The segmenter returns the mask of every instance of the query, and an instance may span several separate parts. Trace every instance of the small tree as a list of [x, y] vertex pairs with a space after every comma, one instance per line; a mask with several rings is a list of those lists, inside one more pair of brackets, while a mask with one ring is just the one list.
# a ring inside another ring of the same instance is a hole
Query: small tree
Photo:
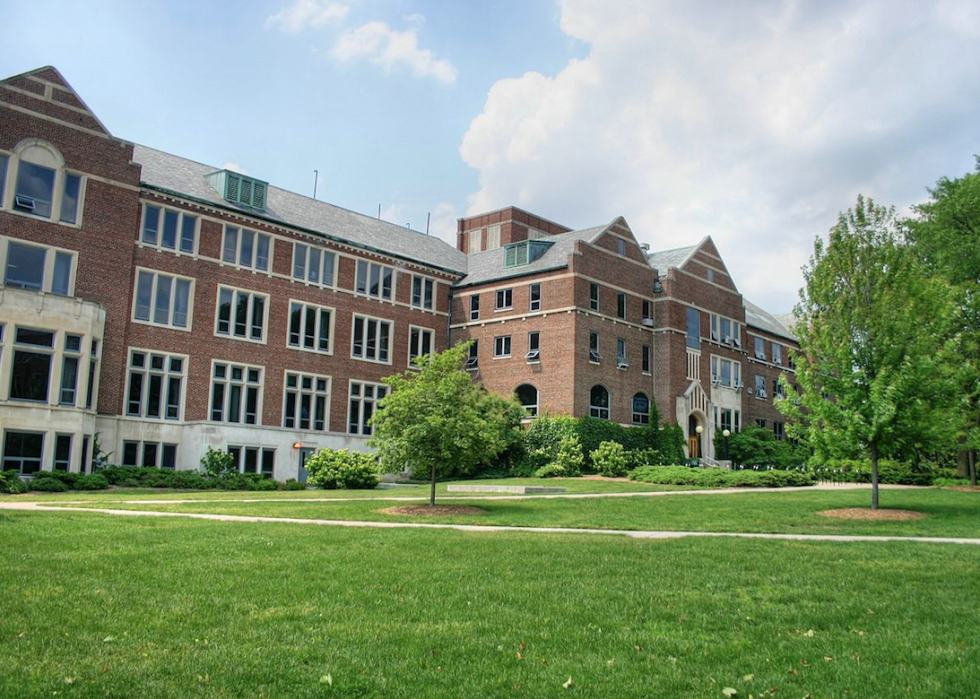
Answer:
[[502, 416], [513, 412], [502, 408], [501, 398], [486, 393], [463, 368], [469, 343], [463, 343], [442, 352], [416, 358], [415, 368], [383, 380], [392, 390], [379, 404], [378, 410], [372, 417], [373, 433], [368, 445], [375, 447], [382, 466], [388, 470], [399, 471], [408, 466], [415, 475], [427, 474], [431, 484], [430, 505], [435, 505], [435, 489], [438, 476], [458, 470], [464, 471], [494, 458], [513, 441], [501, 424]]
[[206, 453], [202, 457], [200, 461], [202, 468], [208, 476], [215, 478], [222, 478], [226, 476], [237, 472], [237, 467], [233, 456], [229, 453], [224, 451], [216, 450], [209, 446]]

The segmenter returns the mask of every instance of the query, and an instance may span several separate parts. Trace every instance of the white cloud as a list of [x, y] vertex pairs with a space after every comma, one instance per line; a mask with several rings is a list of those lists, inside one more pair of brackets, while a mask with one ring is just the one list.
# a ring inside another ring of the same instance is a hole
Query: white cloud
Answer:
[[244, 175], [248, 174], [246, 170], [241, 166], [234, 162], [226, 162], [222, 167], [222, 169], [227, 170], [238, 173]]
[[384, 23], [375, 21], [346, 32], [339, 37], [332, 51], [334, 57], [342, 61], [365, 59], [382, 67], [387, 74], [401, 67], [407, 68], [413, 76], [422, 78], [431, 77], [442, 83], [453, 84], [457, 77], [457, 70], [448, 60], [436, 58], [432, 50], [419, 48], [417, 31], [413, 29], [402, 31], [394, 30]]
[[282, 9], [277, 13], [268, 17], [264, 22], [267, 29], [279, 28], [288, 33], [297, 33], [307, 28], [317, 29], [328, 24], [342, 20], [348, 15], [350, 9], [348, 5], [327, 0], [297, 0], [293, 5]]
[[957, 176], [970, 169], [980, 143], [974, 128], [980, 120], [980, 46], [974, 37], [978, 15], [969, 0], [928, 5], [913, 1], [879, 0], [866, 2], [778, 0], [750, 3], [561, 0], [561, 30], [589, 45], [589, 54], [549, 77], [536, 72], [498, 81], [489, 92], [483, 112], [473, 120], [459, 150], [465, 162], [479, 171], [480, 187], [469, 199], [468, 214], [515, 204], [575, 227], [594, 225], [624, 214], [639, 239], [660, 250], [694, 243], [707, 233], [714, 237], [739, 286], [748, 297], [777, 313], [791, 309], [803, 280], [798, 270], [812, 251], [812, 241], [835, 223], [838, 211], [852, 206], [859, 191], [900, 208], [923, 197], [925, 188], [941, 175]]

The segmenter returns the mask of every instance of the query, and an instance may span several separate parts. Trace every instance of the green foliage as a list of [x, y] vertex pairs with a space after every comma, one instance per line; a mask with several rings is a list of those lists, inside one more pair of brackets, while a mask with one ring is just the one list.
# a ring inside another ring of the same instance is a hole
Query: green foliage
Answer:
[[351, 452], [346, 449], [337, 450], [329, 449], [321, 449], [308, 459], [305, 466], [309, 474], [309, 484], [326, 489], [372, 489], [380, 482], [376, 472], [378, 464], [374, 455], [357, 452]]
[[618, 477], [625, 476], [631, 466], [631, 460], [627, 453], [619, 442], [606, 441], [600, 444], [598, 448], [590, 454], [593, 466], [599, 474], [609, 477]]
[[376, 448], [383, 468], [391, 472], [400, 472], [407, 466], [416, 477], [428, 477], [432, 483], [430, 503], [434, 504], [436, 478], [457, 473], [472, 473], [479, 464], [490, 464], [517, 441], [508, 432], [514, 429], [520, 406], [511, 399], [504, 399], [484, 391], [463, 368], [469, 344], [463, 343], [442, 352], [423, 356], [416, 360], [416, 369], [384, 379], [392, 391], [381, 401], [372, 419], [373, 433], [368, 444]]
[[53, 477], [45, 477], [40, 474], [50, 473], [42, 471], [37, 473], [35, 477], [31, 482], [29, 486], [31, 491], [50, 492], [67, 492], [70, 488], [67, 482], [61, 479]]
[[81, 475], [75, 480], [74, 487], [75, 490], [84, 491], [105, 490], [109, 487], [109, 483], [103, 474], [95, 474]]
[[301, 491], [307, 489], [307, 485], [295, 479], [289, 479], [283, 483], [279, 484], [279, 489], [289, 491]]
[[19, 476], [18, 472], [14, 471], [0, 471], [0, 493], [13, 494], [18, 494], [27, 492], [28, 488], [25, 482]]
[[530, 475], [535, 473], [540, 469], [551, 464], [557, 459], [560, 447], [563, 440], [576, 436], [576, 420], [570, 416], [564, 415], [541, 415], [531, 423], [527, 430], [523, 432], [524, 452], [522, 461], [520, 466], [514, 470], [514, 475]]
[[813, 485], [817, 480], [811, 472], [771, 470], [761, 471], [746, 470], [734, 471], [723, 469], [706, 469], [677, 466], [647, 466], [636, 469], [629, 474], [631, 480], [647, 483], [665, 485], [683, 485], [709, 488], [730, 487], [766, 487], [771, 488]]
[[[735, 464], [741, 465], [773, 467], [779, 469], [787, 469], [807, 463], [807, 455], [804, 449], [795, 446], [788, 440], [778, 440], [771, 431], [752, 425], [741, 432], [732, 433], [728, 438], [728, 447], [729, 459]], [[725, 454], [725, 439], [720, 430], [716, 430], [714, 441], [716, 454]]]
[[225, 451], [216, 450], [209, 446], [206, 453], [202, 457], [200, 461], [202, 468], [206, 474], [214, 478], [220, 478], [237, 473], [237, 467], [233, 456], [229, 453]]
[[[918, 464], [890, 459], [881, 459], [878, 463], [879, 483], [905, 485], [931, 485], [936, 474], [926, 461]], [[830, 475], [832, 480], [859, 483], [872, 483], [871, 459], [831, 459], [810, 467], [820, 477]]]
[[553, 460], [535, 471], [534, 475], [541, 478], [550, 477], [574, 477], [580, 475], [584, 462], [584, 456], [581, 444], [577, 436], [572, 434], [564, 437], [560, 440]]

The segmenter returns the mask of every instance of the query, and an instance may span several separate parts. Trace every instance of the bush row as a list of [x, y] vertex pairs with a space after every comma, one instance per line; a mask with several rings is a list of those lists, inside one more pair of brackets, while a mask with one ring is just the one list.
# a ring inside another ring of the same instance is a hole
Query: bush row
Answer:
[[39, 471], [30, 482], [22, 480], [15, 471], [0, 472], [0, 492], [15, 493], [31, 490], [45, 492], [66, 492], [70, 490], [103, 490], [111, 485], [132, 488], [211, 489], [257, 491], [286, 490], [304, 490], [306, 485], [293, 480], [282, 483], [257, 474], [226, 473], [219, 477], [195, 471], [172, 471], [153, 468], [109, 466], [93, 474], [84, 474], [61, 471]]
[[807, 486], [815, 483], [816, 479], [814, 475], [808, 472], [775, 470], [765, 471], [732, 471], [724, 469], [707, 469], [676, 466], [643, 466], [632, 471], [629, 475], [631, 480], [647, 483], [665, 485], [682, 485], [704, 487], [774, 487]]
[[[949, 473], [949, 469], [938, 469], [927, 461], [916, 464], [888, 459], [879, 459], [878, 464], [879, 482], [883, 484], [922, 485], [932, 485], [934, 478], [942, 478]], [[834, 459], [815, 464], [811, 462], [809, 470], [825, 474], [829, 472], [834, 479], [846, 482], [863, 483], [871, 483], [871, 464], [870, 459], [853, 460], [849, 459]]]

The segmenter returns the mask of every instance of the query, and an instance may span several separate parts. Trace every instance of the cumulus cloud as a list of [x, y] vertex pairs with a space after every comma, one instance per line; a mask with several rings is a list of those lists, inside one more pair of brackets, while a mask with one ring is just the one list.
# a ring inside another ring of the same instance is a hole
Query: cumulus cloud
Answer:
[[944, 173], [953, 177], [971, 169], [980, 118], [980, 43], [976, 39], [980, 16], [971, 1], [929, 3], [889, 0], [867, 2], [776, 0], [747, 3], [561, 0], [560, 28], [589, 47], [588, 56], [572, 60], [553, 77], [534, 72], [498, 81], [489, 91], [483, 112], [473, 120], [459, 150], [465, 162], [479, 171], [480, 187], [469, 199], [468, 214], [515, 204], [569, 225], [586, 227], [624, 214], [639, 239], [659, 250], [691, 244], [710, 234], [718, 245], [741, 291], [776, 313], [789, 310], [803, 281], [798, 269], [811, 253], [813, 239], [834, 224], [838, 211], [852, 206], [859, 191], [900, 208], [923, 198], [924, 188]]
[[246, 170], [242, 166], [237, 163], [233, 162], [226, 162], [222, 167], [222, 169], [227, 170], [238, 173], [244, 175], [248, 174]]
[[293, 5], [283, 8], [277, 13], [268, 17], [265, 21], [265, 26], [268, 30], [277, 28], [289, 33], [297, 33], [308, 28], [317, 29], [331, 23], [343, 20], [349, 13], [349, 6], [345, 4], [326, 0], [297, 0]]
[[394, 30], [383, 22], [375, 21], [345, 32], [339, 37], [331, 52], [334, 57], [342, 61], [367, 60], [382, 67], [385, 72], [389, 73], [401, 68], [407, 69], [414, 77], [425, 78], [431, 77], [444, 84], [453, 84], [457, 77], [457, 69], [447, 60], [437, 58], [431, 50], [419, 48], [417, 31], [413, 29], [402, 31]]

